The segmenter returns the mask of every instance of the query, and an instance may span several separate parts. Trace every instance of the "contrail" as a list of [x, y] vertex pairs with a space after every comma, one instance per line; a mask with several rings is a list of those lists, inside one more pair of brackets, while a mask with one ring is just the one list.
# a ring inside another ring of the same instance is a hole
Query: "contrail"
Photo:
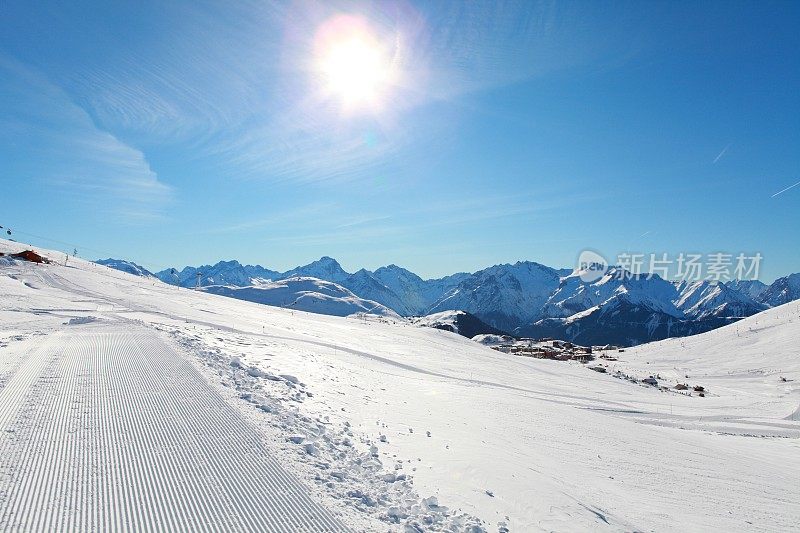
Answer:
[[798, 181], [798, 182], [780, 191], [779, 191], [771, 196], [773, 198], [799, 185], [800, 185], [800, 181]]
[[724, 148], [713, 161], [713, 165], [714, 164], [720, 159], [721, 159], [731, 145], [733, 143], [729, 143], [728, 145], [724, 147]]

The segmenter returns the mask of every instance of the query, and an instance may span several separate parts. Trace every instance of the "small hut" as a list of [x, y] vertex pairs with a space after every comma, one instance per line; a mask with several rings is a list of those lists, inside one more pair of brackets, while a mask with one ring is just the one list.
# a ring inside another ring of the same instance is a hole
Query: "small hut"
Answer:
[[12, 258], [19, 259], [40, 264], [43, 263], [50, 263], [50, 261], [44, 257], [32, 250], [26, 250], [18, 253], [12, 254], [11, 255]]

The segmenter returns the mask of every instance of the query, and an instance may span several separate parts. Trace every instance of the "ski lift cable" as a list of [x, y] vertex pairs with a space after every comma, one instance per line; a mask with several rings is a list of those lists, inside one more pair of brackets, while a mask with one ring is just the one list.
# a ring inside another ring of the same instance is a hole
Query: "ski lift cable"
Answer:
[[[122, 254], [116, 254], [105, 251], [99, 250], [76, 243], [67, 242], [19, 230], [14, 230], [14, 234], [17, 234], [38, 239], [45, 241], [68, 246], [73, 248], [95, 253], [110, 258], [115, 258], [135, 262], [146, 263], [160, 270], [166, 270], [172, 268], [170, 265], [164, 265], [157, 262], [139, 258], [135, 260], [131, 258], [127, 258]], [[6, 228], [9, 235], [11, 235], [11, 229]]]

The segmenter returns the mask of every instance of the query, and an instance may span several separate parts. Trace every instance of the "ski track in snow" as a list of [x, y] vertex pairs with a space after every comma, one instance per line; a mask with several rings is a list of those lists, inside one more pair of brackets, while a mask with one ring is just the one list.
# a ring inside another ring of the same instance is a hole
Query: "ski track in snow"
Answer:
[[150, 329], [119, 324], [72, 326], [47, 338], [40, 346], [29, 351], [0, 394], [0, 531], [343, 531], [347, 529], [327, 511], [308, 497], [307, 490], [269, 455], [258, 434], [195, 370]]
[[[800, 512], [798, 436], [800, 366], [796, 359], [798, 304], [774, 309], [713, 333], [626, 349], [607, 362], [608, 374], [599, 375], [580, 365], [507, 356], [446, 332], [293, 312], [167, 286], [71, 258], [68, 265], [0, 264], [0, 530], [227, 530], [296, 531], [350, 528], [371, 531], [796, 531]], [[661, 389], [615, 378], [615, 371], [638, 378], [657, 375]], [[705, 398], [676, 393], [675, 383], [706, 386]], [[23, 246], [0, 240], [0, 251]]]

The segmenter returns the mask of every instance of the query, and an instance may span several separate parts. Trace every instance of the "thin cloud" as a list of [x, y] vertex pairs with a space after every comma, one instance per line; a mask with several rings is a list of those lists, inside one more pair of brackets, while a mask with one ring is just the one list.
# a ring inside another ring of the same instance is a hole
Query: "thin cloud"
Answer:
[[[245, 3], [222, 8], [211, 4], [184, 4], [167, 7], [158, 16], [172, 29], [155, 43], [126, 43], [125, 52], [97, 56], [64, 79], [70, 90], [90, 111], [93, 118], [110, 132], [191, 143], [196, 157], [236, 176], [281, 183], [349, 182], [382, 169], [386, 162], [396, 161], [412, 141], [417, 146], [436, 145], [449, 134], [433, 131], [428, 117], [424, 128], [415, 127], [402, 119], [409, 110], [436, 101], [453, 101], [462, 96], [555, 71], [590, 66], [595, 70], [625, 62], [642, 47], [643, 36], [635, 16], [623, 17], [588, 47], [582, 41], [585, 32], [575, 30], [595, 23], [593, 10], [560, 4], [518, 1], [505, 3], [456, 3], [441, 8], [444, 26], [433, 32], [423, 12], [403, 3], [390, 9], [364, 7], [367, 19], [383, 34], [395, 36], [403, 75], [376, 120], [380, 143], [364, 143], [363, 127], [360, 131], [335, 131], [330, 110], [314, 99], [309, 76], [310, 39], [319, 25], [330, 16], [352, 7], [348, 3], [312, 1], [288, 3]], [[113, 30], [86, 26], [85, 31], [96, 32], [100, 44], [117, 39]]]
[[798, 181], [798, 182], [782, 190], [777, 192], [771, 196], [772, 198], [776, 197], [781, 194], [799, 185], [800, 185], [800, 181]]
[[729, 144], [725, 146], [721, 152], [717, 155], [712, 164], [716, 164], [726, 153], [732, 143], [729, 143]]
[[160, 219], [172, 197], [172, 189], [158, 179], [142, 152], [126, 144], [113, 135], [97, 128], [87, 113], [70, 99], [65, 92], [35, 71], [13, 60], [0, 56], [0, 89], [15, 105], [0, 115], [0, 127], [6, 134], [0, 134], [0, 151], [8, 150], [8, 154], [18, 154], [18, 147], [23, 146], [32, 153], [26, 156], [19, 156], [19, 164], [26, 174], [37, 177], [44, 184], [58, 187], [63, 194], [103, 212], [107, 215], [106, 219], [137, 223]]
[[362, 217], [354, 218], [346, 222], [340, 224], [336, 227], [337, 229], [350, 228], [366, 224], [371, 224], [388, 220], [393, 217], [386, 215], [384, 216], [366, 216]]
[[234, 233], [271, 227], [282, 227], [289, 223], [296, 223], [299, 221], [304, 221], [321, 213], [329, 212], [337, 206], [333, 203], [314, 203], [303, 206], [274, 212], [266, 216], [244, 221], [229, 225], [210, 229], [200, 233], [209, 234], [215, 234]]

